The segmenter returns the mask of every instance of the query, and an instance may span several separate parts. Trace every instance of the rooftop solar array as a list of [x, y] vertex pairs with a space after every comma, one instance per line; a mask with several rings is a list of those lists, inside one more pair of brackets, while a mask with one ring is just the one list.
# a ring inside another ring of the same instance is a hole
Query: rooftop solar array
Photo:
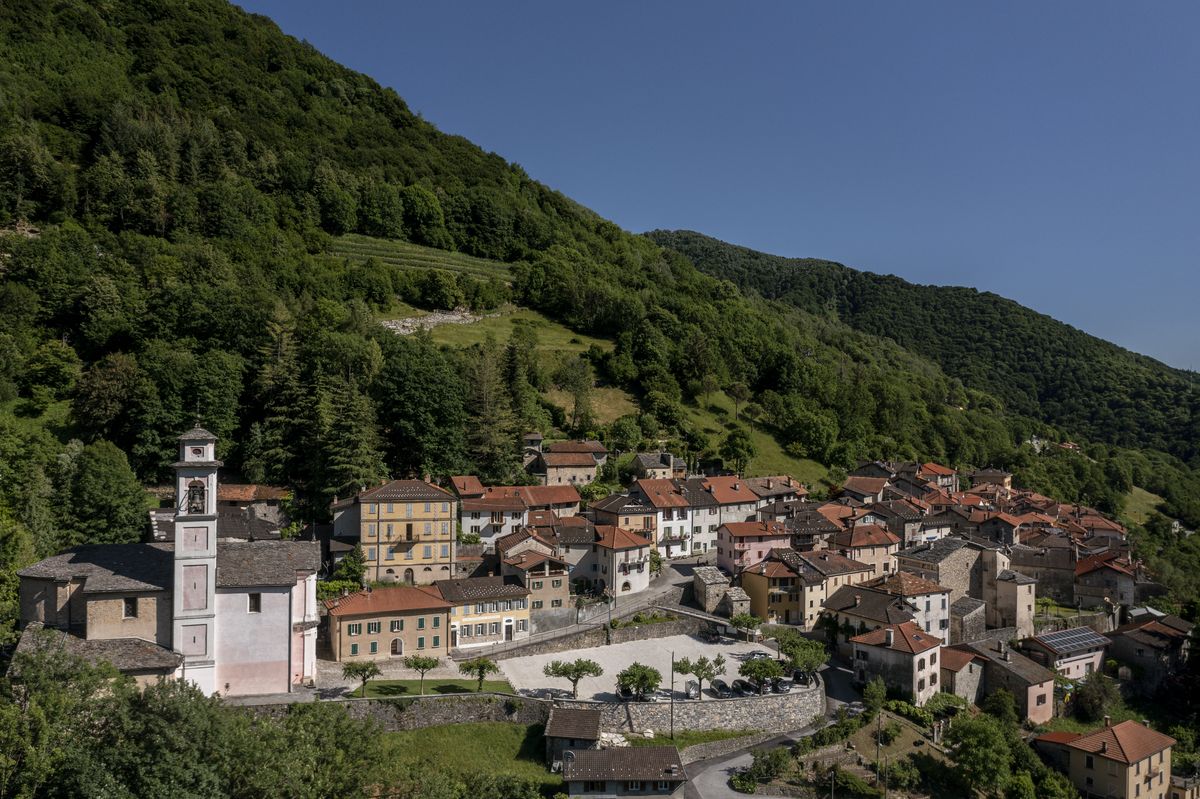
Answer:
[[1036, 637], [1038, 641], [1059, 653], [1066, 653], [1079, 651], [1094, 647], [1102, 647], [1110, 643], [1108, 639], [1087, 627], [1078, 627], [1043, 634]]

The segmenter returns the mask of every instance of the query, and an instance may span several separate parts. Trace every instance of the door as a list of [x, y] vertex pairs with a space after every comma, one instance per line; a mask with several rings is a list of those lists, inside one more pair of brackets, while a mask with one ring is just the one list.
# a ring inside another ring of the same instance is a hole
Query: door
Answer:
[[393, 638], [390, 647], [390, 652], [393, 657], [398, 657], [403, 655], [403, 641], [399, 638]]
[[505, 622], [504, 629], [504, 640], [509, 641], [513, 640], [513, 624], [511, 620]]

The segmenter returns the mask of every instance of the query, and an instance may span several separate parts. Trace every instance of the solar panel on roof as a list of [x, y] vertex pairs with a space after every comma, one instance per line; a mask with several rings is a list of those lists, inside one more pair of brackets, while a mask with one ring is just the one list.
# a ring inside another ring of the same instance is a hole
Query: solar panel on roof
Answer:
[[1038, 640], [1059, 652], [1066, 652], [1106, 645], [1108, 640], [1089, 628], [1075, 628], [1046, 633], [1038, 636]]

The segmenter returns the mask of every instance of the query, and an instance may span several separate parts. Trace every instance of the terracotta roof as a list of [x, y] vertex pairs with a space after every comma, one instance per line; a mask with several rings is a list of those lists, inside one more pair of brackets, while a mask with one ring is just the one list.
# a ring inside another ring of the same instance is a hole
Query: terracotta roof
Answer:
[[957, 474], [956, 470], [934, 462], [921, 463], [920, 472], [943, 476], [951, 476]]
[[762, 561], [747, 568], [746, 573], [763, 575], [769, 577], [798, 577], [808, 585], [819, 584], [830, 576], [870, 570], [870, 566], [851, 559], [837, 553], [822, 550], [817, 552], [797, 552], [789, 548], [773, 548]]
[[555, 707], [551, 709], [544, 733], [545, 737], [563, 738], [581, 740], [595, 741], [600, 739], [600, 728], [603, 714], [600, 709]]
[[849, 490], [857, 493], [869, 495], [877, 495], [882, 492], [889, 482], [888, 478], [873, 478], [869, 477], [849, 476], [843, 482], [843, 490]]
[[1081, 735], [1073, 740], [1065, 742], [1067, 746], [1087, 753], [1099, 754], [1108, 759], [1128, 764], [1133, 764], [1174, 745], [1176, 740], [1132, 720], [1128, 720], [1111, 726], [1103, 727], [1093, 732]]
[[469, 601], [516, 598], [529, 595], [529, 590], [517, 583], [515, 577], [510, 579], [498, 576], [441, 580], [435, 581], [434, 585], [443, 598], [449, 602], [457, 604]]
[[948, 593], [950, 589], [942, 587], [937, 583], [909, 572], [900, 571], [886, 576], [882, 576], [865, 582], [861, 585], [886, 593], [897, 596], [915, 596], [936, 593]]
[[580, 496], [575, 486], [567, 484], [567, 485], [527, 486], [518, 487], [518, 491], [521, 496], [531, 508], [555, 505], [563, 505], [576, 504], [580, 502]]
[[514, 568], [524, 571], [528, 571], [548, 561], [565, 567], [567, 563], [559, 558], [540, 552], [530, 550], [526, 550], [511, 558], [504, 559], [504, 563]]
[[631, 781], [654, 782], [662, 781], [685, 782], [686, 778], [677, 748], [673, 746], [655, 746], [651, 747], [627, 747], [593, 750], [572, 750], [571, 756], [565, 755], [563, 762], [563, 779], [567, 781]]
[[454, 476], [450, 478], [452, 486], [456, 493], [463, 497], [474, 496], [478, 496], [484, 494], [484, 488], [478, 477], [473, 475], [467, 475], [463, 476]]
[[650, 542], [647, 538], [633, 532], [611, 525], [595, 525], [596, 538], [595, 542], [598, 546], [608, 549], [623, 550], [650, 546]]
[[543, 463], [549, 468], [593, 468], [597, 465], [594, 457], [588, 452], [543, 452], [540, 456]]
[[941, 657], [941, 668], [953, 672], [959, 672], [969, 664], [974, 661], [983, 660], [973, 652], [946, 647], [942, 650]]
[[1169, 615], [1159, 618], [1143, 620], [1124, 625], [1113, 631], [1109, 636], [1126, 636], [1154, 649], [1165, 649], [1180, 645], [1187, 640], [1193, 625], [1176, 616]]
[[358, 494], [355, 498], [359, 503], [366, 502], [409, 501], [437, 501], [442, 502], [456, 499], [451, 493], [440, 487], [420, 480], [394, 480], [384, 484], [368, 489]]
[[529, 539], [532, 539], [552, 549], [554, 548], [553, 543], [542, 536], [534, 529], [527, 527], [497, 538], [495, 542], [495, 547], [498, 552], [503, 553], [515, 545]]
[[[925, 632], [912, 621], [898, 624], [893, 624], [850, 638], [850, 642], [865, 645], [884, 647], [892, 650], [915, 655], [936, 648], [942, 644], [942, 639]], [[893, 631], [893, 640], [889, 646], [886, 642], [887, 630]]]
[[218, 483], [217, 498], [220, 502], [280, 501], [290, 497], [289, 489], [279, 487], [254, 484], [242, 484]]
[[721, 526], [726, 530], [730, 536], [735, 538], [753, 536], [762, 536], [777, 537], [790, 535], [784, 524], [777, 522], [753, 521], [755, 522], [730, 522]]
[[688, 507], [689, 504], [682, 490], [677, 486], [676, 481], [669, 479], [640, 479], [634, 484], [637, 490], [653, 508], [665, 508]]
[[512, 496], [497, 496], [493, 495], [476, 498], [465, 498], [461, 500], [463, 512], [485, 512], [499, 511], [504, 512], [525, 511], [527, 505], [520, 497]]
[[852, 528], [834, 534], [833, 541], [836, 546], [852, 548], [900, 545], [900, 539], [885, 527], [877, 524], [855, 524]]
[[1065, 731], [1053, 731], [1035, 737], [1035, 741], [1059, 744], [1067, 744], [1081, 737], [1080, 733]]
[[375, 588], [369, 591], [359, 591], [346, 596], [325, 600], [324, 604], [330, 616], [375, 615], [423, 610], [448, 610], [451, 606], [433, 586], [396, 586]]
[[854, 516], [856, 512], [854, 508], [838, 503], [826, 503], [819, 506], [814, 510], [833, 524], [840, 528], [846, 528], [845, 520]]
[[1110, 569], [1120, 574], [1133, 577], [1132, 565], [1120, 559], [1119, 554], [1114, 552], [1106, 552], [1081, 559], [1077, 563], [1075, 569], [1075, 577], [1080, 577], [1095, 571], [1103, 569]]
[[757, 503], [759, 497], [748, 485], [745, 479], [735, 476], [719, 476], [707, 478], [702, 482], [705, 488], [719, 504], [736, 504]]
[[599, 441], [591, 440], [578, 440], [574, 441], [565, 441], [551, 442], [544, 445], [544, 451], [552, 453], [585, 453], [590, 454], [594, 453], [603, 455], [608, 453], [607, 449]]

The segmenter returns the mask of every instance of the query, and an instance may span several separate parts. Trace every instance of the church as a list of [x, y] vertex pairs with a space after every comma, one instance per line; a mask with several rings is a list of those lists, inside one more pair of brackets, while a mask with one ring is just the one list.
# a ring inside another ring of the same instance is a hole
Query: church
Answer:
[[316, 575], [321, 563], [318, 543], [294, 541], [246, 541], [223, 538], [218, 523], [216, 437], [198, 426], [181, 436], [175, 483], [174, 542], [164, 543], [82, 545], [18, 571], [21, 635], [18, 652], [52, 644], [92, 660], [105, 660], [143, 684], [167, 676], [191, 681], [208, 695], [239, 696], [285, 693], [315, 682], [315, 653], [317, 624]]

